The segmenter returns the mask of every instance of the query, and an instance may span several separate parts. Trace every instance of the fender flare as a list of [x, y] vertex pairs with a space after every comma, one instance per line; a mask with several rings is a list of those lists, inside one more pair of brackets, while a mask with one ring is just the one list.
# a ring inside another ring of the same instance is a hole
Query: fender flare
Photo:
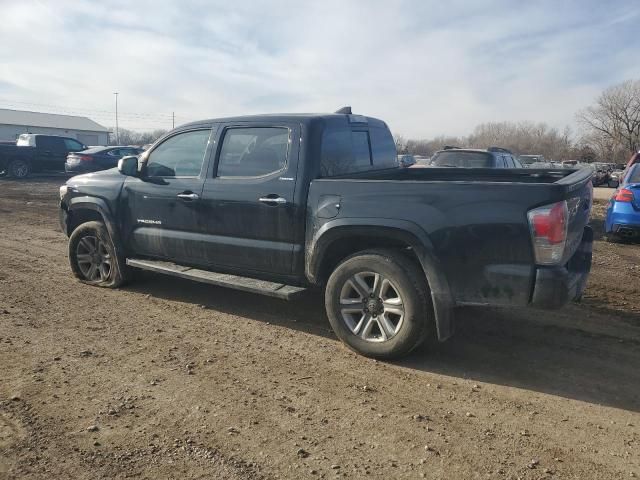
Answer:
[[[90, 210], [95, 211], [100, 214], [107, 229], [116, 247], [120, 245], [120, 237], [114, 220], [107, 204], [103, 199], [87, 196], [83, 196], [79, 197], [75, 197], [70, 199], [67, 205], [67, 212], [70, 213], [79, 210]], [[72, 232], [66, 232], [70, 235]]]
[[436, 255], [434, 247], [427, 234], [421, 227], [410, 221], [394, 219], [374, 218], [343, 218], [329, 221], [321, 226], [314, 234], [307, 246], [307, 257], [305, 263], [305, 273], [310, 281], [317, 284], [319, 280], [319, 274], [324, 256], [331, 245], [338, 240], [347, 239], [351, 236], [365, 234], [370, 237], [393, 238], [402, 241], [411, 247], [418, 258], [430, 288], [438, 339], [442, 342], [452, 335], [454, 330], [454, 312], [455, 302], [447, 279]]

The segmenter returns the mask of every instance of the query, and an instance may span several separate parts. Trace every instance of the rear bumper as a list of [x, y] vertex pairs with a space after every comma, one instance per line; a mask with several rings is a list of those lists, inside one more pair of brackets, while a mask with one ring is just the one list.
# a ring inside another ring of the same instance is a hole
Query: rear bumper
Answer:
[[573, 256], [566, 265], [557, 267], [538, 267], [536, 271], [531, 305], [535, 307], [550, 309], [560, 308], [568, 302], [580, 299], [585, 289], [591, 266], [592, 255], [593, 232], [590, 226], [585, 226], [581, 243]]
[[640, 232], [640, 210], [637, 210], [631, 202], [614, 202], [608, 209], [605, 224], [605, 231], [608, 233], [615, 233]]
[[631, 224], [613, 224], [610, 231], [620, 236], [621, 237], [628, 238], [632, 239], [640, 237], [640, 225], [636, 224], [635, 225]]

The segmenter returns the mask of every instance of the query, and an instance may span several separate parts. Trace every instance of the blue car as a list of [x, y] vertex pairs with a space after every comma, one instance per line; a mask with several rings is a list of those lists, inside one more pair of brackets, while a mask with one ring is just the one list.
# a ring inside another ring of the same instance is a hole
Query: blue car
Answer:
[[605, 223], [605, 231], [610, 238], [615, 239], [636, 239], [640, 237], [640, 164], [635, 164], [630, 167], [623, 176], [618, 188], [614, 193], [608, 205]]

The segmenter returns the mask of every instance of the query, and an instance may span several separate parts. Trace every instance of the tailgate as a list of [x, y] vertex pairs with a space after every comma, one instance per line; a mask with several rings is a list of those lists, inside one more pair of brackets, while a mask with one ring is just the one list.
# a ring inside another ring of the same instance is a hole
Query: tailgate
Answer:
[[[565, 261], [571, 258], [578, 248], [582, 239], [584, 228], [589, 222], [593, 197], [593, 186], [590, 180], [591, 176], [587, 169], [582, 169], [557, 183], [561, 184], [563, 183], [568, 184], [566, 201], [569, 215], [566, 246], [564, 256]], [[585, 172], [588, 176], [585, 182]], [[575, 177], [574, 175], [579, 174], [583, 174]]]

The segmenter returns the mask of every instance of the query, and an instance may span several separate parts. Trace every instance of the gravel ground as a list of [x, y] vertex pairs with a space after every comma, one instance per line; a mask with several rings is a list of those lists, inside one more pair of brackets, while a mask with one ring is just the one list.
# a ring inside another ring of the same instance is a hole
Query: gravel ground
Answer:
[[607, 187], [596, 187], [593, 189], [594, 195], [594, 199], [597, 200], [608, 201], [611, 197], [615, 191], [616, 189], [611, 188]]
[[73, 279], [66, 261], [66, 240], [57, 227], [57, 188], [61, 178], [37, 178], [26, 182], [0, 181], [0, 478], [18, 479], [87, 478], [270, 479], [274, 478], [611, 479], [640, 477], [640, 245], [604, 243], [600, 225], [605, 203], [595, 205], [596, 242], [593, 269], [584, 302], [557, 312], [521, 310], [466, 309], [459, 312], [457, 336], [431, 351], [423, 350], [400, 362], [383, 363], [356, 356], [340, 344], [330, 331], [318, 293], [291, 303], [161, 276], [143, 275], [137, 283], [114, 292], [82, 285]]

